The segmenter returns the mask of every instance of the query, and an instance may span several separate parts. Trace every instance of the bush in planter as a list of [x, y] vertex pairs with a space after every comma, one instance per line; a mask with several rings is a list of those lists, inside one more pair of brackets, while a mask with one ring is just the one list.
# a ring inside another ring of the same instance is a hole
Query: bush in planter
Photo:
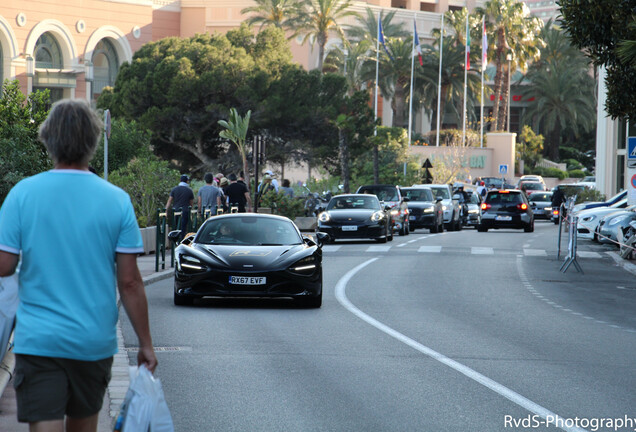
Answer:
[[565, 179], [567, 177], [568, 173], [559, 169], [555, 168], [536, 167], [532, 170], [532, 174], [536, 174], [545, 177], [552, 177], [557, 178], [561, 180]]
[[568, 176], [572, 178], [583, 178], [585, 175], [584, 171], [580, 169], [576, 169], [568, 171]]
[[276, 193], [274, 190], [266, 193], [261, 197], [259, 206], [271, 208], [272, 214], [276, 214], [287, 217], [292, 220], [300, 216], [304, 216], [304, 200], [297, 198], [292, 198], [282, 193]]
[[140, 228], [155, 225], [157, 208], [163, 208], [168, 198], [171, 189], [178, 184], [180, 176], [179, 171], [169, 168], [169, 162], [161, 160], [157, 157], [151, 154], [141, 158], [134, 158], [124, 167], [110, 174], [109, 181], [125, 190], [130, 195]]

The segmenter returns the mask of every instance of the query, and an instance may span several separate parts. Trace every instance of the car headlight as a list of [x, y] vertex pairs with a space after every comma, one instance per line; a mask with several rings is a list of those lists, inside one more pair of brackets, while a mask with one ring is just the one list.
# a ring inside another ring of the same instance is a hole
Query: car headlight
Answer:
[[199, 272], [205, 270], [206, 266], [197, 258], [186, 255], [181, 255], [177, 261], [178, 269], [185, 272]]
[[309, 274], [313, 273], [317, 266], [316, 260], [313, 256], [309, 256], [298, 261], [288, 268], [289, 270], [295, 273], [304, 274]]
[[442, 206], [443, 211], [446, 211], [447, 210], [447, 206], [445, 205]]
[[392, 210], [391, 211], [391, 215], [396, 216], [400, 214], [400, 210], [398, 209], [394, 209]]
[[424, 210], [423, 208], [423, 213], [433, 213], [434, 211], [434, 209], [432, 208], [425, 208]]
[[617, 224], [621, 222], [621, 218], [619, 217], [615, 218], [614, 218], [606, 225], [611, 226], [612, 226]]
[[480, 211], [477, 209], [471, 209], [467, 211], [469, 212], [467, 213], [472, 214], [476, 214]]
[[328, 212], [323, 212], [319, 214], [318, 219], [321, 222], [327, 222], [330, 220], [330, 216]]
[[544, 207], [544, 210], [547, 211], [551, 211], [552, 209], [552, 207]]
[[371, 219], [372, 222], [378, 222], [384, 219], [384, 213], [380, 211], [377, 211], [372, 214], [370, 219]]

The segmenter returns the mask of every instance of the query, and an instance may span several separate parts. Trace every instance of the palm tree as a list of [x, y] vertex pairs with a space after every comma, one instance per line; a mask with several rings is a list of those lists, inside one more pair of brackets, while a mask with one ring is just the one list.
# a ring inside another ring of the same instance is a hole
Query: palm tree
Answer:
[[[529, 16], [529, 10], [525, 4], [516, 0], [489, 0], [483, 8], [478, 8], [477, 13], [481, 16], [486, 15], [487, 30], [490, 34], [489, 40], [494, 40], [495, 49], [488, 59], [495, 62], [496, 72], [494, 80], [494, 89], [495, 97], [493, 114], [494, 118], [493, 130], [502, 130], [507, 110], [507, 87], [503, 85], [507, 80], [511, 69], [527, 70], [529, 61], [539, 59], [541, 41], [538, 37], [542, 26], [542, 20]], [[507, 56], [510, 60], [510, 67], [504, 72], [503, 64], [508, 62]], [[502, 98], [503, 104], [499, 103]]]
[[567, 128], [571, 129], [575, 136], [593, 129], [595, 125], [596, 107], [594, 88], [594, 80], [588, 73], [588, 61], [584, 54], [570, 44], [569, 40], [563, 32], [548, 22], [540, 34], [546, 45], [541, 50], [541, 60], [532, 66], [526, 76], [529, 85], [524, 87], [521, 94], [535, 98], [529, 104], [524, 115], [524, 120], [530, 121], [539, 127], [548, 139], [545, 149], [548, 157], [553, 160], [558, 159], [562, 132]]
[[250, 182], [247, 159], [248, 149], [247, 150], [246, 139], [251, 115], [251, 111], [248, 111], [244, 117], [240, 116], [235, 108], [231, 108], [228, 121], [222, 120], [217, 121], [219, 125], [225, 129], [218, 133], [220, 137], [228, 140], [235, 144], [241, 156], [245, 179], [245, 183], [249, 186]]
[[[374, 47], [377, 39], [378, 31], [378, 27], [377, 14], [371, 9], [367, 7], [364, 16], [356, 16], [356, 25], [349, 27], [346, 32], [349, 39], [358, 41], [367, 40], [373, 43]], [[402, 23], [393, 23], [392, 21], [397, 11], [395, 10], [390, 12], [385, 15], [383, 9], [380, 13], [380, 18], [382, 22], [383, 33], [386, 38], [394, 38], [407, 37], [410, 35], [409, 31], [405, 30]]]
[[318, 70], [322, 71], [323, 64], [325, 53], [325, 48], [330, 32], [334, 32], [338, 34], [342, 40], [346, 40], [344, 30], [340, 23], [345, 18], [351, 16], [357, 16], [357, 13], [351, 9], [352, 4], [352, 0], [302, 0], [301, 8], [297, 11], [298, 29], [300, 33], [306, 33], [302, 43], [304, 43], [313, 37], [318, 44], [319, 50], [319, 57]]
[[253, 13], [254, 15], [247, 19], [247, 25], [259, 25], [259, 29], [272, 25], [280, 28], [284, 30], [293, 30], [290, 38], [296, 36], [297, 20], [297, 12], [300, 4], [300, 0], [253, 0], [258, 4], [241, 10], [241, 14], [246, 14]]
[[325, 59], [323, 70], [327, 72], [339, 73], [345, 76], [350, 92], [361, 90], [366, 78], [369, 74], [365, 70], [370, 66], [367, 61], [369, 57], [368, 54], [372, 46], [370, 41], [365, 39], [360, 41], [354, 41], [348, 44], [346, 48], [336, 47], [329, 51]]

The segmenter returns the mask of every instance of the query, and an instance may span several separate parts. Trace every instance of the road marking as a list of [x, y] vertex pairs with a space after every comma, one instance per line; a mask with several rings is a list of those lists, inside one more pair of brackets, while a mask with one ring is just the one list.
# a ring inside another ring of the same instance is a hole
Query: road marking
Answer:
[[490, 255], [494, 254], [493, 248], [489, 247], [471, 247], [471, 254], [482, 255]]
[[[509, 400], [519, 406], [545, 419], [549, 418], [558, 418], [556, 414], [538, 404], [474, 370], [402, 334], [363, 312], [350, 302], [346, 295], [346, 286], [353, 276], [365, 267], [380, 259], [376, 257], [359, 264], [344, 275], [337, 283], [335, 289], [335, 295], [339, 303], [349, 311], [361, 319], [379, 330], [431, 358], [458, 372]], [[563, 424], [562, 430], [575, 432], [584, 432], [585, 429], [574, 427], [567, 427]]]
[[601, 258], [601, 256], [599, 253], [590, 251], [577, 251], [577, 255], [582, 258]]
[[369, 248], [365, 251], [368, 252], [386, 252], [390, 250], [391, 246], [369, 246]]
[[441, 251], [441, 246], [421, 246], [418, 250], [418, 252], [431, 253], [440, 253]]
[[339, 250], [342, 246], [328, 245], [326, 245], [322, 247], [322, 251], [325, 252], [335, 252]]
[[524, 255], [527, 256], [547, 256], [547, 254], [545, 250], [539, 249], [534, 249], [524, 248]]

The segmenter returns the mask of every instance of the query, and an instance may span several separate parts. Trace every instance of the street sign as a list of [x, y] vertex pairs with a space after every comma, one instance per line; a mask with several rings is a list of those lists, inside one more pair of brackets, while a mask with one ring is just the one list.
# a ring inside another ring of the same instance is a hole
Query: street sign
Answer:
[[433, 182], [433, 177], [431, 173], [430, 172], [431, 167], [432, 169], [432, 165], [429, 159], [427, 158], [423, 164], [422, 167], [424, 169], [424, 173], [422, 179], [424, 184], [432, 184]]
[[503, 175], [507, 175], [508, 173], [508, 165], [506, 164], [500, 164], [499, 167], [499, 174]]
[[630, 168], [636, 168], [636, 137], [628, 137], [627, 142], [628, 146], [627, 151], [627, 167]]

